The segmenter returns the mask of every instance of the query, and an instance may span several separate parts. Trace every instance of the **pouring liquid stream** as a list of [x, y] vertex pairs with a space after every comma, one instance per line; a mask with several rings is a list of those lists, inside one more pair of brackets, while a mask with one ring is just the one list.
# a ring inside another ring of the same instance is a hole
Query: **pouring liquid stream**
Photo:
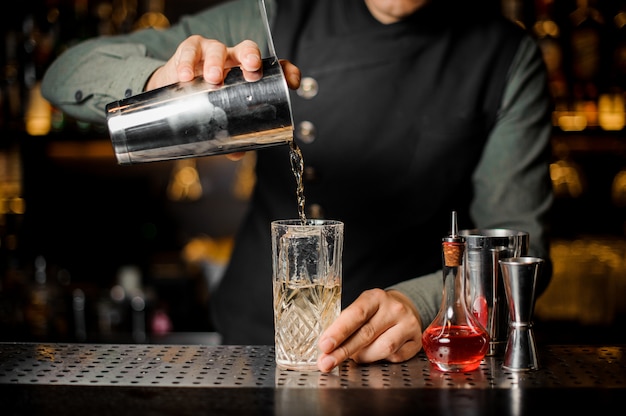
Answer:
[[302, 152], [293, 139], [290, 143], [290, 160], [291, 166], [296, 182], [296, 194], [299, 217], [303, 225], [306, 223], [305, 201], [303, 179], [304, 163]]

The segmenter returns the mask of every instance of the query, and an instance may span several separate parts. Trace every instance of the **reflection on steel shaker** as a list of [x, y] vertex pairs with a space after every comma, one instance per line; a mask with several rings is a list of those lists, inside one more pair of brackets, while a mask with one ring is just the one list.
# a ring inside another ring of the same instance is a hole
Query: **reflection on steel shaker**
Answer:
[[177, 83], [110, 103], [106, 107], [107, 123], [117, 161], [122, 165], [145, 162], [205, 156], [252, 150], [288, 143], [293, 140], [293, 121], [287, 83], [278, 59], [273, 57], [263, 59], [263, 77], [257, 81], [246, 81], [240, 68], [234, 67], [229, 69], [223, 84], [218, 86], [207, 83], [200, 77], [192, 81]]

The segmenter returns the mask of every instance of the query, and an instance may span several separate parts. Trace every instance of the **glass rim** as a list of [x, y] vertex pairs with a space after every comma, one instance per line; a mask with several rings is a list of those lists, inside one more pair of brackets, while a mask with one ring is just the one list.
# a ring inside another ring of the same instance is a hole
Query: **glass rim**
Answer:
[[509, 264], [530, 265], [540, 263], [545, 263], [545, 259], [540, 257], [532, 256], [519, 256], [515, 257], [510, 257], [497, 260], [501, 264]]
[[341, 220], [325, 219], [308, 219], [303, 223], [301, 219], [297, 219], [285, 219], [271, 220], [271, 225], [290, 226], [343, 226], [344, 224]]
[[465, 229], [459, 230], [459, 235], [466, 237], [493, 237], [497, 238], [502, 237], [506, 238], [511, 237], [516, 237], [520, 236], [524, 237], [530, 235], [527, 231], [515, 229], [501, 228], [475, 228], [473, 229]]

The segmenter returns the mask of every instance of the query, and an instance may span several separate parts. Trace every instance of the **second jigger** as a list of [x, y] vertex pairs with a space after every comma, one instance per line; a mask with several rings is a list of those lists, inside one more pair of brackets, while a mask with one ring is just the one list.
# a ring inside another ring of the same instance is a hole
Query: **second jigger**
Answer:
[[545, 260], [535, 257], [518, 257], [499, 260], [502, 272], [510, 318], [508, 340], [506, 346], [503, 368], [514, 371], [526, 371], [539, 369], [539, 361], [537, 353], [532, 320], [535, 302], [536, 284]]

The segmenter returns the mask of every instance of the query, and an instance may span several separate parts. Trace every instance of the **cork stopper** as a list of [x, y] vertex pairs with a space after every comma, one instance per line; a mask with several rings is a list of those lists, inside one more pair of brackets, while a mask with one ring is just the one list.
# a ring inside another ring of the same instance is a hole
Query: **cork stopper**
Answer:
[[444, 265], [448, 267], [457, 267], [462, 265], [463, 260], [463, 256], [465, 245], [464, 243], [454, 242], [444, 242], [443, 245]]

